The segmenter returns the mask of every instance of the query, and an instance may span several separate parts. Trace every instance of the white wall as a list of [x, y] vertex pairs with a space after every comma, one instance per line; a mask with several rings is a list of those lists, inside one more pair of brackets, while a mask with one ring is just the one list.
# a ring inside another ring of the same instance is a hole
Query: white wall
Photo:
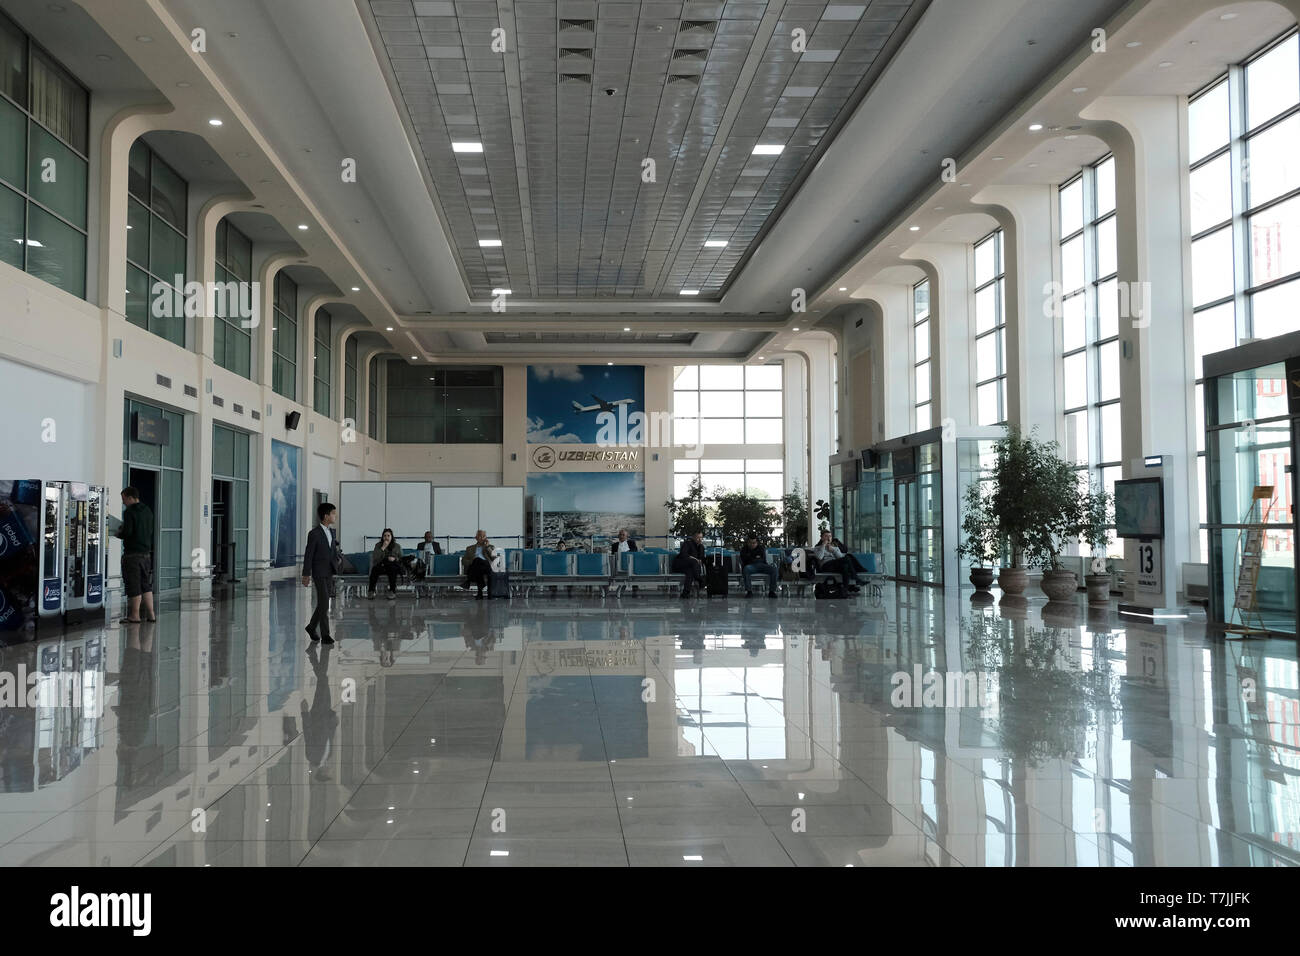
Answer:
[[[0, 405], [5, 423], [3, 452], [0, 470], [6, 478], [38, 477], [42, 478], [99, 481], [94, 452], [94, 386], [0, 358]], [[120, 432], [114, 436], [120, 447]]]

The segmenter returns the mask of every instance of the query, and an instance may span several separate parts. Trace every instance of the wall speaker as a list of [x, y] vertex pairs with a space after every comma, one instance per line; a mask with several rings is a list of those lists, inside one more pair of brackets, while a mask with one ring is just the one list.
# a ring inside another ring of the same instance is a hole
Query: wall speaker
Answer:
[[286, 415], [285, 424], [286, 429], [290, 431], [296, 430], [301, 420], [301, 413], [297, 411], [293, 411]]

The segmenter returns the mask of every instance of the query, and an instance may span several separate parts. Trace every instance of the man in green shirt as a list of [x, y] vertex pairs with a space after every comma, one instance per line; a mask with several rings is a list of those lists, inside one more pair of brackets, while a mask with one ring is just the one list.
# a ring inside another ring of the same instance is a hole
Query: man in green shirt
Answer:
[[122, 623], [141, 623], [141, 604], [143, 600], [146, 621], [156, 621], [153, 597], [153, 575], [152, 556], [154, 541], [154, 516], [150, 509], [140, 501], [138, 489], [130, 485], [122, 490], [123, 520], [117, 535], [123, 542], [121, 573], [128, 599], [128, 612]]

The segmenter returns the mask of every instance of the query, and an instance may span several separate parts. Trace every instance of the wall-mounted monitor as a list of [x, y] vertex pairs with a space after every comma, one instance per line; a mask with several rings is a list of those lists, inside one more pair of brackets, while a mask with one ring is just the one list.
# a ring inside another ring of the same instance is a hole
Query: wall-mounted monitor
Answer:
[[1121, 538], [1162, 538], [1164, 531], [1164, 511], [1162, 478], [1151, 478], [1122, 480], [1115, 483], [1114, 504], [1116, 535]]

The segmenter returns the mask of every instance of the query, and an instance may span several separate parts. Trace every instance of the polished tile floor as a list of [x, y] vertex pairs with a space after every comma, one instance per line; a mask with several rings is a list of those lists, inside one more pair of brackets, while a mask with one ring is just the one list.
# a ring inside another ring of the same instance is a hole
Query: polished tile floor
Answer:
[[336, 647], [307, 651], [308, 592], [279, 584], [268, 593], [225, 600], [202, 612], [164, 606], [159, 622], [0, 647], [0, 864], [100, 866], [345, 865], [1006, 866], [1293, 865], [1300, 861], [1300, 703], [1294, 642], [1207, 640], [1198, 621], [1141, 627], [1109, 611], [1046, 613], [1038, 603], [1014, 615], [925, 589], [887, 588], [884, 604], [731, 598], [710, 603], [649, 596], [476, 602], [455, 594], [435, 602], [359, 600], [335, 607]]

